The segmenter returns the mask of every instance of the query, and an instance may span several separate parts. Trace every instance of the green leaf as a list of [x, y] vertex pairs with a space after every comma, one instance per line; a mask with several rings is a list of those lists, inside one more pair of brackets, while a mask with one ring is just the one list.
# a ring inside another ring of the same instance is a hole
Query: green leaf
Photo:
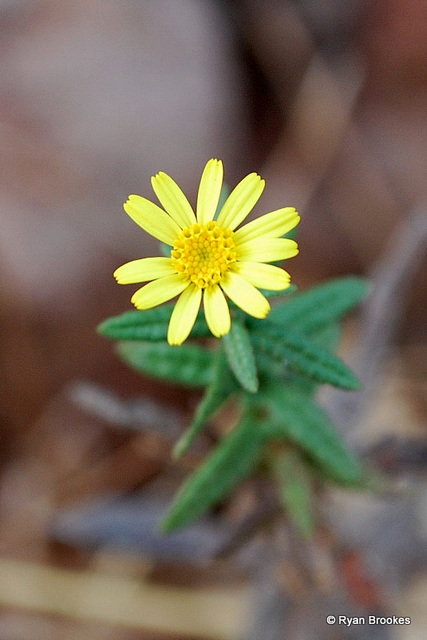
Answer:
[[260, 289], [260, 291], [265, 297], [269, 298], [273, 298], [288, 295], [296, 292], [297, 291], [297, 287], [295, 284], [291, 284], [287, 289], [283, 290], [274, 290]]
[[[151, 309], [140, 311], [136, 310], [130, 311], [103, 321], [97, 328], [98, 332], [107, 337], [118, 340], [147, 341], [152, 342], [166, 340], [169, 321], [173, 309], [173, 305], [167, 305]], [[190, 335], [191, 338], [204, 337], [209, 337], [211, 334], [202, 313], [200, 312]]]
[[[310, 396], [314, 395], [319, 383], [315, 380], [306, 376], [298, 374], [294, 371], [286, 370], [284, 375], [284, 370], [283, 359], [278, 359], [275, 357], [271, 357], [258, 348], [255, 353], [258, 373], [261, 383], [265, 380], [279, 379], [284, 378], [289, 380]], [[311, 340], [316, 344], [322, 347], [333, 351], [338, 343], [341, 330], [338, 322], [334, 322], [319, 329], [310, 336]]]
[[311, 479], [306, 464], [294, 449], [288, 448], [276, 455], [272, 462], [273, 471], [279, 488], [279, 496], [286, 511], [300, 533], [307, 538], [312, 535], [314, 528], [314, 500], [313, 502]]
[[272, 358], [278, 360], [282, 359], [290, 370], [314, 380], [319, 383], [326, 383], [336, 387], [348, 390], [356, 390], [360, 388], [360, 383], [350, 369], [338, 357], [309, 340], [295, 333], [291, 333], [284, 335], [278, 330], [269, 332], [267, 336], [259, 331], [252, 331], [252, 340], [255, 348], [260, 349]]
[[[339, 322], [331, 322], [331, 323], [323, 326], [310, 334], [310, 340], [314, 342], [317, 345], [329, 351], [334, 352], [339, 342], [339, 338], [341, 333], [341, 328]], [[288, 374], [293, 384], [295, 384], [306, 393], [312, 397], [315, 393], [319, 383], [311, 378], [299, 374], [294, 371], [288, 371]]]
[[241, 322], [235, 319], [232, 323], [231, 331], [223, 337], [223, 340], [228, 361], [231, 369], [243, 388], [251, 393], [255, 393], [258, 389], [258, 381], [254, 354], [248, 332]]
[[284, 372], [284, 366], [282, 361], [276, 358], [270, 356], [259, 349], [255, 349], [256, 365], [260, 384], [262, 384], [264, 380], [277, 379], [282, 379]]
[[[306, 291], [297, 294], [290, 299], [274, 307], [271, 311], [266, 321], [263, 320], [264, 330], [271, 325], [279, 325], [287, 331], [294, 330], [301, 334], [308, 334], [320, 327], [334, 320], [338, 319], [364, 298], [368, 291], [368, 284], [365, 279], [356, 277], [344, 277], [312, 288]], [[248, 319], [251, 324], [259, 326], [259, 321]]]
[[245, 415], [239, 425], [221, 441], [207, 459], [188, 479], [179, 491], [162, 525], [162, 530], [168, 532], [190, 524], [212, 507], [229, 495], [236, 485], [254, 469], [260, 459], [263, 443], [260, 431], [255, 429], [250, 415]]
[[320, 347], [334, 353], [338, 347], [342, 331], [341, 330], [341, 323], [337, 321], [332, 321], [320, 327], [315, 330], [311, 331], [309, 336], [311, 341]]
[[215, 355], [215, 358], [212, 369], [212, 377], [210, 385], [208, 386], [202, 399], [197, 408], [192, 422], [189, 427], [179, 439], [174, 448], [174, 454], [177, 458], [183, 455], [203, 426], [223, 405], [237, 388], [237, 384], [229, 369], [225, 355], [224, 350], [220, 347]]
[[286, 386], [273, 384], [264, 390], [260, 397], [261, 407], [264, 413], [260, 428], [267, 440], [276, 440], [295, 443], [308, 455], [309, 459], [325, 473], [330, 479], [339, 484], [354, 486], [360, 485], [362, 478], [361, 470], [355, 459], [345, 446], [341, 438], [325, 412], [311, 399], [297, 388], [290, 385]]
[[171, 346], [166, 343], [122, 342], [118, 344], [118, 354], [134, 369], [148, 375], [182, 385], [194, 387], [202, 387], [208, 385], [212, 379], [213, 354], [204, 348], [194, 345]]

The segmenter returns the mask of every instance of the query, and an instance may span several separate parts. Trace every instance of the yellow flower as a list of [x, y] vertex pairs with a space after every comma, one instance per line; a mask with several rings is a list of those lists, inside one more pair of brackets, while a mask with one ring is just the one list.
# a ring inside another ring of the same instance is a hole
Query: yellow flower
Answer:
[[138, 309], [148, 309], [161, 304], [179, 295], [170, 319], [167, 338], [170, 345], [181, 345], [191, 332], [202, 301], [208, 326], [214, 336], [220, 337], [230, 332], [231, 320], [225, 294], [245, 312], [257, 318], [265, 318], [270, 310], [269, 302], [258, 289], [283, 290], [290, 286], [290, 275], [279, 267], [265, 263], [277, 261], [295, 256], [299, 250], [295, 241], [281, 237], [298, 224], [300, 215], [290, 206], [267, 214], [237, 229], [253, 208], [262, 194], [265, 183], [256, 173], [251, 173], [242, 180], [229, 195], [215, 221], [213, 220], [219, 201], [223, 179], [222, 161], [211, 159], [206, 165], [202, 175], [198, 192], [196, 214], [179, 186], [166, 174], [161, 172], [152, 178], [152, 186], [163, 208], [138, 195], [130, 195], [124, 206], [126, 213], [149, 234], [172, 247], [171, 257], [151, 257], [134, 260], [123, 265], [113, 273], [119, 284], [150, 282], [135, 292], [131, 300]]

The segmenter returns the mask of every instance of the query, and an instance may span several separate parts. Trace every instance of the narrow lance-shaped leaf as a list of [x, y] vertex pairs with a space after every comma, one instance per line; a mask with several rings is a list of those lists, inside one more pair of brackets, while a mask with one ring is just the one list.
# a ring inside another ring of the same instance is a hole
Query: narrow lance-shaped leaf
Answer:
[[232, 324], [230, 332], [223, 337], [223, 341], [229, 364], [236, 378], [244, 389], [254, 394], [258, 389], [258, 381], [254, 353], [248, 332], [241, 322], [235, 319]]
[[[339, 342], [341, 331], [340, 323], [335, 321], [321, 327], [310, 334], [310, 341], [327, 350], [334, 352]], [[262, 352], [257, 352], [257, 365], [260, 372], [264, 370], [268, 373], [271, 372], [270, 378], [279, 378], [283, 377], [283, 361], [268, 356]], [[319, 382], [305, 375], [301, 375], [288, 369], [286, 373], [285, 379], [288, 379], [301, 390], [311, 396], [316, 392]]]
[[207, 385], [211, 382], [212, 374], [213, 354], [205, 349], [195, 345], [182, 345], [178, 347], [164, 343], [122, 342], [118, 345], [118, 353], [131, 367], [145, 374], [178, 384], [194, 387], [202, 387]]
[[334, 353], [339, 344], [341, 333], [341, 322], [337, 321], [332, 321], [311, 331], [309, 337], [311, 342], [328, 351]]
[[[356, 277], [345, 277], [312, 288], [306, 291], [298, 293], [272, 309], [267, 320], [263, 322], [265, 331], [272, 325], [280, 325], [285, 331], [296, 331], [301, 334], [308, 334], [325, 324], [338, 319], [352, 308], [364, 298], [368, 291], [368, 283], [365, 279]], [[249, 318], [249, 325], [259, 327], [260, 321]]]
[[205, 423], [217, 412], [237, 388], [237, 383], [231, 373], [226, 358], [223, 348], [221, 346], [215, 355], [215, 359], [212, 368], [212, 377], [210, 385], [208, 386], [202, 399], [197, 408], [192, 422], [189, 427], [179, 439], [174, 448], [174, 454], [177, 458], [184, 454]]
[[[256, 352], [256, 359], [259, 375], [262, 380], [283, 379], [288, 380], [311, 397], [315, 393], [319, 383], [311, 378], [297, 373], [288, 369], [284, 372], [283, 358], [271, 357], [261, 350], [259, 348]], [[321, 347], [333, 351], [338, 343], [340, 332], [340, 327], [338, 321], [324, 326], [311, 334], [310, 340]]]
[[[341, 334], [341, 327], [339, 321], [332, 321], [329, 323], [322, 326], [310, 333], [310, 341], [330, 352], [334, 353], [339, 343], [339, 339]], [[313, 395], [317, 391], [318, 382], [307, 376], [301, 375], [293, 371], [292, 373], [293, 381], [297, 383], [300, 388], [305, 390], [309, 395]]]
[[345, 485], [360, 485], [362, 476], [358, 463], [342, 442], [341, 438], [325, 412], [303, 392], [291, 385], [284, 386], [276, 383], [265, 389], [260, 400], [265, 412], [264, 420], [261, 427], [267, 441], [276, 440], [295, 443], [308, 455], [314, 465], [318, 467], [333, 481]]
[[[148, 341], [153, 342], [166, 340], [169, 321], [173, 308], [170, 304], [156, 308], [140, 311], [136, 310], [130, 311], [114, 317], [109, 318], [101, 323], [97, 329], [99, 333], [107, 337], [118, 340], [143, 341]], [[194, 326], [190, 335], [192, 338], [203, 337], [207, 337], [211, 335], [202, 313], [199, 313]]]
[[162, 526], [162, 531], [169, 532], [189, 524], [205, 513], [210, 508], [215, 505], [229, 495], [236, 485], [252, 471], [260, 459], [263, 444], [261, 432], [254, 428], [253, 420], [250, 415], [245, 415], [235, 429], [221, 441], [203, 464], [192, 474], [179, 491], [170, 509]]
[[[256, 349], [255, 351], [257, 369], [260, 380], [269, 379], [283, 379], [284, 367], [282, 360], [270, 356], [260, 349]], [[310, 385], [312, 382], [310, 379]]]
[[271, 465], [278, 484], [279, 496], [285, 509], [293, 523], [304, 537], [308, 537], [313, 534], [314, 524], [314, 502], [312, 492], [312, 488], [310, 475], [306, 465], [294, 448], [286, 447], [283, 451], [279, 451], [271, 461]]
[[284, 363], [290, 370], [314, 380], [319, 383], [326, 383], [336, 387], [348, 390], [355, 390], [360, 389], [360, 383], [350, 369], [338, 357], [309, 340], [294, 333], [284, 334], [277, 329], [274, 333], [270, 331], [268, 335], [257, 331], [252, 331], [252, 340], [255, 347], [260, 349], [274, 359], [282, 359]]
[[274, 290], [260, 289], [261, 293], [266, 297], [271, 299], [272, 298], [287, 296], [296, 292], [297, 291], [297, 287], [295, 284], [291, 284], [287, 289], [283, 290]]

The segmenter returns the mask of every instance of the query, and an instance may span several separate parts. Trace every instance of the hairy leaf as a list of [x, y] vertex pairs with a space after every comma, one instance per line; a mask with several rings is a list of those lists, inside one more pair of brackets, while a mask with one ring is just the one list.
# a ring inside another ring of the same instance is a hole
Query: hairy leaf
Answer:
[[255, 393], [258, 389], [258, 381], [254, 354], [249, 335], [245, 327], [238, 320], [234, 320], [230, 332], [222, 338], [223, 340], [229, 364], [231, 369], [243, 388], [251, 393]]
[[341, 333], [341, 323], [337, 321], [332, 321], [320, 327], [315, 330], [311, 331], [309, 336], [310, 340], [322, 348], [334, 353], [339, 344]]
[[177, 347], [161, 342], [152, 343], [136, 342], [120, 342], [118, 346], [118, 354], [133, 368], [145, 374], [168, 381], [192, 387], [202, 387], [208, 385], [212, 379], [213, 354], [207, 350], [198, 346], [188, 344]]
[[[283, 359], [269, 356], [265, 352], [258, 349], [255, 354], [260, 381], [275, 379], [285, 379], [296, 385], [307, 394], [311, 396], [315, 393], [319, 383], [316, 380], [289, 370], [284, 371]], [[312, 334], [310, 338], [314, 343], [326, 349], [334, 350], [338, 342], [340, 333], [340, 328], [339, 323], [335, 322], [324, 326]]]
[[[297, 294], [289, 299], [275, 306], [264, 323], [264, 332], [271, 325], [278, 325], [287, 331], [296, 331], [303, 334], [308, 334], [320, 327], [330, 322], [338, 319], [352, 308], [367, 294], [368, 284], [365, 279], [356, 277], [346, 277], [334, 280], [325, 284], [319, 285], [308, 290]], [[251, 325], [259, 327], [260, 321], [249, 319]]]
[[167, 515], [162, 527], [163, 531], [168, 532], [190, 524], [213, 506], [229, 495], [236, 485], [254, 469], [260, 458], [263, 444], [261, 431], [255, 429], [250, 415], [246, 415], [235, 429], [221, 441], [203, 464], [192, 474], [179, 491]]
[[295, 284], [291, 284], [287, 289], [281, 290], [274, 290], [260, 289], [261, 293], [266, 297], [269, 298], [273, 298], [288, 295], [296, 292], [297, 291], [297, 287]]
[[[284, 371], [284, 366], [282, 361], [274, 357], [272, 357], [260, 349], [254, 349], [258, 375], [261, 385], [264, 380], [275, 379], [283, 379]], [[310, 385], [312, 382], [310, 379]]]
[[287, 448], [276, 455], [272, 462], [273, 471], [277, 481], [279, 490], [279, 496], [284, 507], [290, 518], [303, 536], [308, 537], [313, 534], [314, 524], [314, 505], [312, 493], [311, 479], [306, 465], [294, 448]]
[[[173, 308], [172, 304], [142, 311], [136, 310], [126, 312], [118, 316], [112, 317], [102, 322], [97, 328], [98, 332], [107, 337], [118, 340], [145, 341], [153, 342], [166, 340], [169, 321]], [[202, 313], [200, 312], [190, 335], [191, 338], [204, 337], [209, 337], [211, 334]]]
[[237, 383], [231, 373], [223, 349], [220, 347], [215, 355], [215, 359], [212, 368], [212, 380], [196, 410], [194, 418], [188, 429], [182, 435], [174, 447], [174, 454], [177, 458], [183, 455], [203, 426], [223, 405], [237, 388]]
[[[341, 333], [341, 328], [339, 322], [331, 322], [331, 323], [323, 326], [310, 334], [310, 340], [312, 341], [317, 345], [329, 351], [334, 352], [339, 342], [339, 338]], [[311, 396], [316, 392], [319, 382], [307, 376], [301, 375], [293, 371], [288, 371], [291, 382], [295, 384], [306, 393]]]
[[284, 334], [277, 329], [274, 333], [270, 331], [268, 336], [258, 331], [252, 331], [253, 344], [273, 359], [282, 360], [290, 370], [314, 380], [319, 383], [326, 383], [336, 387], [348, 390], [355, 390], [360, 388], [360, 383], [350, 369], [338, 357], [309, 340], [295, 333]]
[[330, 479], [340, 484], [356, 486], [361, 484], [362, 476], [358, 463], [345, 446], [341, 438], [325, 412], [311, 399], [297, 388], [291, 385], [285, 385], [271, 384], [261, 395], [261, 406], [265, 413], [261, 428], [267, 440], [290, 441], [298, 445], [309, 457], [313, 463], [326, 473]]

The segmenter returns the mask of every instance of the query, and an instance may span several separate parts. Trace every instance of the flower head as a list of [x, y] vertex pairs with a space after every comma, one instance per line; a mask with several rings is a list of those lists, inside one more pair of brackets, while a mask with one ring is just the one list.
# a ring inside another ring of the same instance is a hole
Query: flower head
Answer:
[[256, 204], [263, 191], [265, 183], [256, 173], [249, 174], [231, 192], [215, 220], [223, 179], [222, 161], [211, 159], [206, 165], [201, 178], [195, 213], [180, 187], [166, 174], [161, 172], [152, 178], [152, 186], [163, 208], [138, 195], [130, 195], [124, 206], [126, 213], [143, 229], [172, 248], [170, 257], [151, 257], [134, 260], [123, 265], [113, 273], [120, 284], [149, 282], [134, 294], [131, 300], [138, 309], [147, 309], [161, 304], [179, 295], [170, 319], [167, 340], [172, 345], [178, 345], [185, 341], [192, 329], [202, 301], [207, 324], [214, 336], [220, 337], [230, 332], [231, 318], [225, 295], [245, 312], [257, 318], [265, 318], [270, 310], [269, 302], [258, 289], [283, 290], [290, 286], [290, 275], [281, 268], [267, 263], [294, 257], [298, 252], [297, 242], [281, 237], [298, 224], [300, 215], [290, 206], [264, 215], [238, 228]]

